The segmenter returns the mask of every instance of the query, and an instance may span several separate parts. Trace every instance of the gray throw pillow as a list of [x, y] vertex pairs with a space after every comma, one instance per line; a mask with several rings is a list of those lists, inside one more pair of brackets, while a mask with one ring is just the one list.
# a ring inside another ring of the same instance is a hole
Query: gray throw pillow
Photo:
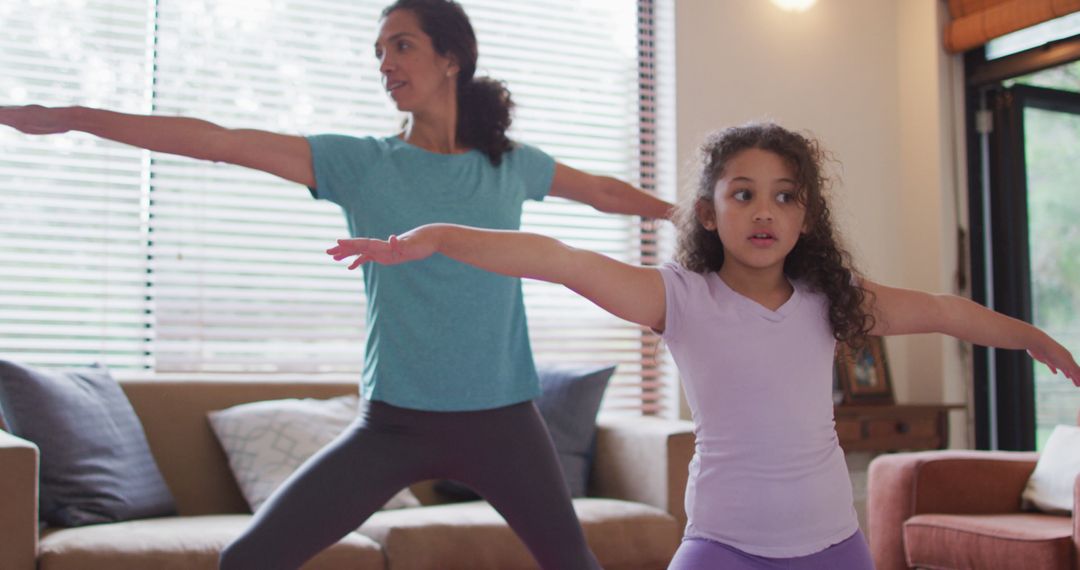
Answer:
[[35, 443], [40, 449], [40, 517], [51, 526], [77, 526], [176, 514], [174, 501], [151, 454], [140, 422], [121, 388], [103, 366], [79, 370], [47, 371], [0, 360], [0, 415], [11, 433]]
[[[572, 497], [585, 496], [595, 451], [596, 419], [605, 389], [616, 368], [614, 365], [585, 367], [564, 367], [542, 364], [537, 366], [541, 389], [541, 394], [536, 403], [552, 438], [561, 467]], [[442, 480], [435, 483], [435, 490], [451, 500], [476, 500], [480, 497], [469, 488], [454, 481]]]
[[584, 368], [570, 368], [543, 366], [538, 369], [542, 394], [535, 402], [548, 427], [572, 497], [584, 497], [595, 451], [596, 419], [605, 389], [616, 367], [611, 365], [607, 366]]

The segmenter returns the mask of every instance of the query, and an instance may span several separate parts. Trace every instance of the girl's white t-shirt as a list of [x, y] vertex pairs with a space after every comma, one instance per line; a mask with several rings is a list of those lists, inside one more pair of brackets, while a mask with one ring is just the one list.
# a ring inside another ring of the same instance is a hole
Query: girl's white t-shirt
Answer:
[[810, 555], [848, 538], [858, 530], [848, 470], [835, 430], [832, 398], [834, 339], [827, 315], [827, 298], [793, 281], [794, 295], [775, 312], [731, 290], [716, 273], [698, 274], [673, 263], [660, 267], [665, 287], [666, 319], [663, 336], [679, 369], [695, 425], [696, 444], [686, 492], [687, 536], [714, 540], [758, 556], [783, 558]]

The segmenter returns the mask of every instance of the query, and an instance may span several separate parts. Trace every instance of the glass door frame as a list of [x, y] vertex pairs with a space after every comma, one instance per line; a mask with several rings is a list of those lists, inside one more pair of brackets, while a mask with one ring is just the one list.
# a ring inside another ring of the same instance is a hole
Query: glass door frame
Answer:
[[[1032, 301], [1028, 235], [1027, 178], [1024, 143], [1024, 108], [1034, 108], [1080, 115], [1080, 93], [1023, 85], [1003, 86], [1005, 80], [1080, 60], [1080, 35], [988, 62], [981, 48], [965, 55], [969, 220], [972, 299], [1003, 313], [1032, 323]], [[1034, 376], [1029, 356], [1023, 351], [988, 349], [976, 346], [973, 354], [975, 430], [975, 443], [977, 449], [1035, 450], [1036, 428]]]

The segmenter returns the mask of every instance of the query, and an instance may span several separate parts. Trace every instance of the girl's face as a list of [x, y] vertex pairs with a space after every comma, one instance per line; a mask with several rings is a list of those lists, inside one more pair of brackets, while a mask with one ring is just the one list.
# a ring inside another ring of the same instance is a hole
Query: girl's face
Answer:
[[430, 109], [434, 110], [452, 100], [450, 95], [455, 91], [458, 67], [452, 58], [440, 55], [435, 51], [431, 38], [422, 30], [418, 18], [411, 10], [400, 9], [392, 12], [382, 20], [375, 46], [375, 54], [378, 61], [384, 89], [388, 92], [400, 111], [413, 113]]
[[725, 256], [722, 271], [748, 271], [756, 273], [763, 271], [775, 271], [782, 275], [784, 261], [806, 229], [806, 209], [796, 198], [798, 189], [794, 170], [788, 162], [775, 153], [757, 148], [751, 148], [735, 154], [724, 166], [723, 176], [715, 183], [712, 203], [698, 202], [698, 220], [706, 229], [717, 232], [723, 246]]

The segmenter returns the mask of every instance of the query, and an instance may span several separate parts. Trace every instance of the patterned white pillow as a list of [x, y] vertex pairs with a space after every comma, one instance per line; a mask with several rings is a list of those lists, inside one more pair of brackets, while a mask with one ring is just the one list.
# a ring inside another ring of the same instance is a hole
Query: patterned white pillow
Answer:
[[1057, 425], [1054, 429], [1046, 443], [1022, 496], [1024, 504], [1046, 512], [1071, 512], [1073, 508], [1074, 483], [1080, 472], [1080, 426]]
[[[254, 402], [208, 413], [210, 423], [229, 460], [230, 467], [241, 491], [253, 512], [257, 510], [277, 488], [306, 460], [331, 441], [356, 419], [361, 404], [357, 396], [351, 395], [323, 400], [315, 399], [289, 399]], [[419, 502], [407, 486], [389, 500], [383, 508], [388, 509], [420, 506]]]

